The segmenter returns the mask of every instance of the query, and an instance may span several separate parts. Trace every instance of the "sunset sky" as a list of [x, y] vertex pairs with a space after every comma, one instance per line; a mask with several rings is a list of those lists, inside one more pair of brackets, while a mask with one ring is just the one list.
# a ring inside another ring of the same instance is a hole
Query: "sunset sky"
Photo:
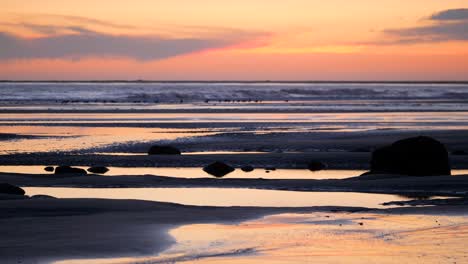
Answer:
[[213, 0], [135, 0], [131, 1], [115, 0], [0, 0], [0, 79], [22, 80], [103, 79], [198, 80], [468, 80], [468, 0], [415, 0], [407, 1], [385, 0], [289, 0], [239, 0], [235, 1]]

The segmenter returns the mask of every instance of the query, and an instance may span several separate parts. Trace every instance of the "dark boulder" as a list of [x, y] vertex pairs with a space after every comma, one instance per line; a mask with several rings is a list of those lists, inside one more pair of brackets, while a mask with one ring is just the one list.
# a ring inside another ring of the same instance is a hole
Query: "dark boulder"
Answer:
[[249, 165], [244, 165], [246, 166], [242, 166], [241, 169], [242, 171], [247, 172], [252, 172], [254, 169], [254, 167]]
[[100, 174], [104, 174], [110, 170], [106, 167], [100, 166], [94, 166], [96, 167], [91, 167], [87, 169], [88, 172], [93, 173]]
[[318, 171], [326, 169], [328, 167], [327, 164], [324, 163], [319, 161], [310, 161], [307, 166], [310, 171]]
[[4, 194], [19, 195], [24, 195], [25, 193], [25, 192], [22, 188], [6, 183], [0, 183], [0, 194]]
[[148, 155], [181, 155], [181, 151], [178, 149], [174, 147], [170, 146], [161, 146], [157, 145], [151, 147], [148, 152]]
[[235, 169], [229, 165], [226, 164], [222, 162], [219, 162], [217, 161], [203, 168], [203, 170], [207, 173], [216, 177], [222, 177], [234, 171]]
[[55, 168], [55, 174], [60, 174], [58, 175], [67, 174], [85, 175], [87, 174], [86, 170], [80, 168], [76, 168], [68, 166], [59, 166]]
[[449, 162], [448, 153], [444, 145], [438, 141], [432, 138], [423, 136], [400, 140], [390, 145], [379, 148], [372, 153], [371, 168], [370, 174], [398, 174], [415, 176], [451, 175], [451, 171]]
[[48, 166], [43, 169], [48, 172], [53, 172], [54, 171], [54, 167], [50, 166]]

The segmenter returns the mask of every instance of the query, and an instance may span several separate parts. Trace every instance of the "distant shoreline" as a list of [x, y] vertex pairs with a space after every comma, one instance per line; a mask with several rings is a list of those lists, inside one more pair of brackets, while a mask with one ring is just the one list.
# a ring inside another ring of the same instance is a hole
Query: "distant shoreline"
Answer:
[[404, 80], [397, 81], [379, 80], [371, 80], [367, 81], [363, 80], [349, 80], [351, 81], [343, 80], [336, 81], [330, 80], [306, 80], [302, 81], [296, 80], [0, 80], [0, 83], [238, 83], [249, 84], [276, 83], [280, 84], [282, 83], [289, 84], [324, 83], [329, 83], [370, 84], [374, 83], [395, 84], [468, 84], [468, 80], [457, 81], [455, 80], [416, 81]]

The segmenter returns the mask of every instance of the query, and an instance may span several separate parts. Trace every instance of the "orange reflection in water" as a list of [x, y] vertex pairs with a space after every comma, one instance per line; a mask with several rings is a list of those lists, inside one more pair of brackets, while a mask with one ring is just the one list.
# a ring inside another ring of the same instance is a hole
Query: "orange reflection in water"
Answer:
[[155, 201], [201, 206], [253, 206], [276, 207], [297, 207], [320, 206], [344, 206], [378, 208], [387, 208], [392, 206], [383, 206], [382, 203], [393, 201], [401, 201], [408, 200], [408, 198], [396, 195], [349, 192], [309, 192], [293, 191], [271, 190], [236, 188], [71, 188], [49, 187], [23, 187], [27, 195], [34, 195], [45, 194], [60, 198], [91, 198], [114, 199], [131, 199]]
[[[272, 171], [268, 171], [262, 168], [258, 168], [253, 171], [248, 173], [238, 169], [222, 178], [231, 178], [256, 179], [260, 178], [267, 179], [342, 179], [357, 176], [365, 172], [364, 170], [325, 170], [313, 172], [305, 169], [279, 169]], [[205, 172], [199, 167], [188, 167], [184, 168], [172, 167], [108, 167], [109, 171], [102, 176], [133, 176], [150, 175], [183, 178], [212, 178], [212, 176]], [[30, 165], [21, 166], [11, 165], [0, 165], [0, 173], [44, 174], [53, 174], [53, 172], [47, 172], [44, 170], [44, 166]], [[84, 166], [73, 166], [87, 170], [89, 167]], [[468, 171], [461, 171], [466, 173], [468, 175]], [[58, 164], [48, 164], [56, 166]]]
[[[231, 173], [223, 177], [223, 179], [235, 178], [250, 179], [257, 179], [261, 178], [266, 179], [343, 179], [358, 176], [367, 171], [363, 170], [324, 170], [312, 172], [306, 169], [279, 169], [272, 171], [268, 171], [262, 168], [258, 168], [253, 171], [248, 173], [238, 169]], [[199, 167], [108, 167], [109, 171], [102, 176], [136, 176], [147, 175], [162, 176], [182, 178], [211, 178], [214, 177], [205, 172]], [[53, 172], [48, 172], [44, 170], [45, 166], [33, 165], [0, 165], [0, 173], [42, 174], [53, 174]], [[468, 170], [452, 170], [452, 176], [463, 175], [468, 175]], [[89, 167], [84, 166], [73, 166], [87, 170]], [[55, 166], [58, 164], [46, 164], [51, 166]]]
[[5, 124], [14, 120], [14, 122], [37, 123], [63, 122], [78, 123], [100, 123], [157, 122], [167, 123], [176, 122], [264, 122], [270, 121], [281, 122], [308, 122], [312, 123], [321, 122], [396, 122], [404, 122], [419, 123], [441, 121], [445, 122], [450, 121], [468, 121], [467, 112], [405, 112], [403, 114], [391, 112], [359, 113], [254, 113], [186, 113], [120, 113], [116, 114], [102, 113], [30, 113], [26, 114], [16, 113], [0, 114], [0, 121]]
[[144, 142], [162, 140], [172, 140], [183, 137], [210, 135], [215, 134], [214, 132], [209, 132], [199, 129], [179, 129], [120, 127], [100, 127], [60, 126], [56, 127], [40, 126], [2, 126], [2, 133], [9, 133], [23, 135], [41, 136], [36, 138], [26, 138], [15, 140], [3, 141], [0, 147], [0, 154], [17, 153], [27, 153], [54, 151], [68, 151], [98, 147], [121, 143], [136, 142]]
[[129, 263], [221, 263], [225, 264], [236, 263], [464, 263], [468, 260], [466, 246], [468, 239], [468, 217], [464, 215], [452, 216], [430, 215], [387, 215], [363, 213], [315, 213], [311, 214], [286, 214], [269, 216], [258, 220], [248, 221], [238, 224], [201, 224], [187, 225], [171, 230], [170, 234], [177, 240], [176, 244], [158, 256], [150, 257], [61, 261], [55, 264], [96, 263], [106, 264]]

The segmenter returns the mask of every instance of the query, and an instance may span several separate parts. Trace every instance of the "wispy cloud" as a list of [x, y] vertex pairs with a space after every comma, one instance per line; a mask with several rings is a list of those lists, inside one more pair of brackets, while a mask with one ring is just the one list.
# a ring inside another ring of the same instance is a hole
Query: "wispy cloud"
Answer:
[[385, 30], [384, 33], [391, 37], [396, 37], [396, 40], [386, 44], [406, 44], [428, 42], [460, 41], [464, 41], [468, 40], [468, 9], [451, 9], [439, 12], [432, 15], [426, 20], [430, 23], [429, 25], [413, 27], [412, 28], [392, 29]]
[[10, 26], [19, 27], [27, 29], [36, 33], [38, 33], [46, 35], [53, 35], [63, 33], [92, 33], [93, 31], [82, 26], [73, 25], [69, 26], [46, 25], [42, 24], [37, 24], [29, 23], [23, 22], [25, 23], [21, 23], [11, 24], [10, 22]]
[[233, 45], [242, 40], [242, 38], [230, 37], [215, 39], [167, 39], [156, 36], [118, 36], [99, 33], [85, 33], [53, 36], [30, 39], [26, 39], [4, 33], [0, 33], [0, 59], [54, 58], [69, 58], [73, 59], [92, 56], [108, 57], [128, 57], [140, 60], [156, 60], [204, 50], [225, 47]]
[[430, 18], [432, 20], [439, 20], [443, 21], [450, 20], [468, 20], [468, 9], [451, 9], [443, 11], [442, 11], [432, 15]]
[[40, 37], [28, 38], [7, 32], [0, 32], [0, 60], [40, 58], [56, 58], [77, 59], [85, 57], [126, 57], [138, 60], [156, 60], [206, 50], [223, 48], [255, 40], [267, 34], [263, 32], [253, 32], [236, 29], [228, 29], [204, 27], [189, 27], [185, 29], [198, 37], [193, 37], [188, 34], [182, 34], [178, 37], [160, 33], [152, 33], [135, 35], [129, 34], [113, 34], [94, 30], [92, 26], [102, 26], [128, 29], [133, 26], [115, 24], [93, 19], [78, 17], [58, 16], [68, 21], [64, 25], [40, 24], [30, 22], [2, 23], [10, 27], [20, 27], [42, 35]]
[[[131, 25], [111, 22], [98, 19], [79, 16], [68, 15], [46, 14], [10, 14], [10, 23], [0, 23], [0, 24], [7, 25], [14, 27], [22, 27], [30, 25], [40, 25], [59, 28], [70, 25], [78, 25], [84, 27], [101, 27], [117, 29], [129, 29], [127, 30], [137, 29], [138, 27]], [[53, 24], [46, 25], [42, 24], [38, 24], [37, 21], [54, 21]]]

